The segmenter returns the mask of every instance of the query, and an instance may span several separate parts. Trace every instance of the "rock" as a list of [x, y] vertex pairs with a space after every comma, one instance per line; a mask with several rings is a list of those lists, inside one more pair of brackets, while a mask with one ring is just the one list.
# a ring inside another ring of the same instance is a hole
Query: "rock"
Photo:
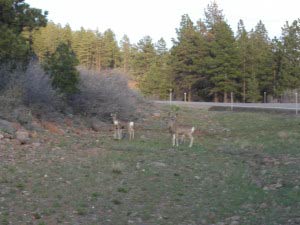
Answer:
[[3, 136], [0, 132], [0, 140], [4, 139], [4, 134]]
[[[226, 225], [226, 223], [224, 222], [219, 222], [215, 225]], [[201, 223], [204, 224], [208, 224], [206, 223]]]
[[37, 142], [33, 143], [32, 142], [32, 146], [35, 148], [39, 147], [40, 145], [41, 147], [41, 143]]
[[60, 135], [64, 135], [65, 132], [53, 123], [51, 122], [43, 122], [43, 125], [45, 129], [52, 133], [58, 134]]
[[30, 110], [24, 107], [19, 107], [14, 110], [12, 114], [15, 119], [21, 124], [23, 125], [30, 124], [32, 120], [32, 115]]
[[240, 216], [234, 216], [230, 218], [232, 221], [236, 221], [240, 220]]
[[141, 167], [140, 163], [138, 161], [136, 164], [136, 169], [140, 169]]
[[164, 163], [160, 162], [152, 162], [151, 164], [155, 166], [156, 167], [165, 167], [168, 166]]
[[259, 207], [262, 209], [264, 209], [268, 207], [269, 206], [265, 203], [261, 203]]
[[142, 141], [146, 141], [150, 138], [147, 138], [145, 135], [141, 135], [140, 138]]
[[93, 130], [97, 132], [101, 131], [102, 129], [103, 131], [103, 122], [100, 121], [96, 118], [92, 118], [90, 122], [90, 125], [92, 129]]
[[29, 137], [32, 138], [36, 138], [37, 136], [37, 132], [35, 131], [31, 132], [30, 131]]
[[22, 144], [26, 144], [28, 143], [30, 139], [29, 138], [29, 133], [26, 131], [17, 131], [16, 134], [16, 139]]
[[265, 191], [269, 191], [269, 187], [268, 186], [264, 186], [263, 189]]
[[281, 131], [277, 133], [277, 136], [282, 139], [287, 139], [289, 137], [289, 133], [285, 131]]
[[[73, 122], [71, 118], [72, 118], [70, 115], [70, 118], [65, 118], [65, 123], [68, 127], [72, 127], [73, 126]], [[72, 115], [72, 114], [71, 113], [71, 115]]]
[[0, 131], [2, 131], [9, 134], [14, 135], [16, 131], [16, 129], [14, 125], [14, 124], [8, 121], [0, 119]]
[[39, 122], [35, 121], [32, 121], [30, 125], [31, 130], [30, 128], [30, 130], [37, 131], [43, 131], [44, 130], [42, 126]]
[[158, 112], [154, 112], [156, 113], [153, 113], [152, 117], [156, 118], [160, 118], [161, 116], [162, 115]]

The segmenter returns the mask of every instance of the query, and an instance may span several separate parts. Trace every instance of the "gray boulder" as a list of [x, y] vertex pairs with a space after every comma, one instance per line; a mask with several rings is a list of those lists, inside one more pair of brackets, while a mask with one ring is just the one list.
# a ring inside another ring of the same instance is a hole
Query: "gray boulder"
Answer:
[[25, 144], [29, 143], [30, 137], [29, 139], [29, 134], [28, 132], [23, 130], [20, 130], [16, 132], [16, 138], [21, 144]]
[[19, 107], [14, 110], [12, 114], [13, 116], [20, 124], [25, 125], [30, 124], [32, 120], [32, 115], [30, 110], [24, 107]]
[[0, 119], [0, 131], [13, 135], [16, 133], [16, 129], [13, 125], [13, 123], [9, 122], [10, 121]]

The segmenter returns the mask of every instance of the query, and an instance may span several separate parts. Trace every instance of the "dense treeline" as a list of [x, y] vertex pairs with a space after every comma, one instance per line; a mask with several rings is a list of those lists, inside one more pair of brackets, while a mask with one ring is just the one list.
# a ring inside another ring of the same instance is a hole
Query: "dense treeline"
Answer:
[[[90, 70], [101, 71], [116, 68], [132, 76], [132, 78], [137, 81], [139, 87], [144, 94], [155, 98], [166, 98], [171, 88], [176, 98], [181, 99], [186, 92], [189, 100], [228, 101], [232, 92], [234, 94], [235, 100], [243, 102], [262, 101], [265, 92], [270, 98], [277, 100], [287, 91], [298, 89], [300, 83], [300, 18], [290, 24], [288, 22], [282, 27], [282, 34], [280, 38], [270, 39], [263, 21], [259, 21], [252, 30], [247, 31], [241, 19], [238, 23], [237, 30], [235, 33], [228, 24], [222, 11], [219, 8], [216, 2], [213, 2], [205, 9], [205, 16], [195, 23], [188, 16], [183, 14], [179, 28], [176, 29], [177, 37], [173, 39], [173, 45], [171, 49], [167, 49], [165, 40], [161, 39], [155, 44], [149, 35], [141, 39], [138, 43], [132, 44], [125, 34], [119, 44], [112, 30], [109, 29], [102, 33], [98, 31], [86, 30], [82, 28], [79, 31], [72, 31], [69, 25], [64, 26], [50, 22], [45, 27], [45, 14], [41, 14], [41, 11], [33, 11], [39, 13], [39, 20], [32, 20], [27, 29], [17, 30], [12, 36], [11, 32], [1, 32], [1, 37], [0, 47], [5, 45], [5, 39], [10, 38], [13, 44], [11, 45], [11, 52], [8, 51], [4, 54], [1, 51], [0, 60], [2, 63], [13, 58], [20, 58], [20, 56], [29, 49], [33, 50], [41, 62], [46, 62], [49, 55], [53, 55], [59, 46], [63, 43], [71, 47], [74, 52], [81, 66]], [[1, 14], [1, 31], [12, 29], [7, 25], [6, 17]], [[37, 21], [38, 24], [31, 24], [32, 21]], [[21, 42], [28, 44], [23, 46]], [[35, 29], [36, 27], [42, 27], [40, 29]], [[14, 2], [24, 2], [20, 0]]]
[[22, 0], [0, 0], [0, 65], [9, 64], [13, 67], [18, 63], [26, 64], [32, 55], [33, 53], [31, 48], [32, 44], [32, 32], [40, 27], [46, 26], [47, 22], [46, 17], [48, 13], [47, 11], [43, 13], [41, 9], [32, 8], [26, 3]]
[[120, 119], [134, 119], [141, 118], [141, 112], [136, 110], [145, 102], [135, 91], [129, 89], [127, 76], [117, 70], [101, 71], [107, 69], [120, 68], [122, 62], [127, 62], [121, 59], [121, 53], [112, 31], [108, 30], [103, 34], [83, 30], [75, 32], [68, 26], [63, 28], [47, 21], [47, 13], [39, 9], [32, 8], [23, 0], [0, 0], [0, 118], [9, 121], [17, 122], [29, 130], [34, 129], [32, 125], [32, 118], [42, 121], [61, 121], [65, 118], [73, 118], [78, 116], [84, 120], [88, 126], [94, 129], [99, 129], [99, 120], [106, 121], [111, 120], [110, 113], [117, 112]]

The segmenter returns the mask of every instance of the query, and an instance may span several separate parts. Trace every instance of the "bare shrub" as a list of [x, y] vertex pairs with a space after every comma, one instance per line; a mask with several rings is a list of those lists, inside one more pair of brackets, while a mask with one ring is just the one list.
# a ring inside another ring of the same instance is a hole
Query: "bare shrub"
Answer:
[[48, 111], [52, 112], [57, 111], [64, 111], [65, 105], [62, 100], [62, 96], [59, 95], [52, 87], [50, 78], [44, 71], [41, 67], [39, 63], [31, 63], [25, 73], [24, 79], [22, 80], [23, 94], [23, 100], [24, 104], [35, 110], [42, 110], [43, 112]]
[[[3, 66], [0, 71], [0, 105], [1, 103], [0, 115], [8, 119], [13, 120], [19, 120], [13, 117], [21, 117], [20, 113], [10, 113], [13, 112], [20, 111], [19, 108], [22, 111], [29, 111], [37, 115], [41, 115], [46, 116], [51, 114], [56, 111], [63, 111], [64, 106], [62, 99], [51, 86], [51, 82], [49, 77], [45, 73], [41, 67], [38, 62], [31, 62], [28, 66], [26, 70], [19, 68], [12, 71]], [[22, 110], [26, 107], [28, 110]]]
[[139, 94], [128, 87], [128, 81], [126, 76], [115, 70], [98, 73], [80, 69], [80, 79], [79, 92], [69, 96], [60, 95], [56, 90], [52, 88], [50, 77], [44, 71], [38, 62], [31, 62], [26, 71], [17, 69], [13, 72], [4, 69], [0, 70], [0, 79], [1, 83], [0, 90], [0, 117], [16, 121], [20, 117], [23, 123], [28, 117], [21, 116], [19, 112], [30, 112], [26, 114], [43, 119], [53, 119], [57, 121], [63, 117], [63, 114], [77, 114], [85, 116], [89, 118], [95, 118], [99, 120], [106, 121], [111, 120], [110, 115], [112, 112], [118, 114], [118, 118], [126, 120], [126, 119], [135, 120], [141, 117], [137, 112], [137, 108], [143, 104], [144, 100]]
[[70, 103], [74, 111], [78, 113], [81, 113], [89, 117], [96, 117], [104, 121], [111, 120], [110, 115], [112, 112], [117, 113], [119, 118], [124, 119], [136, 119], [141, 115], [137, 115], [137, 107], [144, 102], [138, 93], [128, 88], [128, 80], [126, 76], [115, 70], [105, 71], [98, 73], [91, 71], [80, 69], [80, 74], [81, 84], [79, 85], [80, 93], [73, 95]]
[[1, 104], [0, 111], [0, 117], [7, 119], [10, 119], [10, 115], [13, 110], [21, 104], [22, 104], [22, 94], [23, 96], [22, 85], [18, 82], [13, 82], [24, 75], [24, 73], [21, 69], [17, 69], [13, 71], [9, 69], [9, 65], [5, 66], [6, 65], [2, 65], [0, 71], [0, 106]]

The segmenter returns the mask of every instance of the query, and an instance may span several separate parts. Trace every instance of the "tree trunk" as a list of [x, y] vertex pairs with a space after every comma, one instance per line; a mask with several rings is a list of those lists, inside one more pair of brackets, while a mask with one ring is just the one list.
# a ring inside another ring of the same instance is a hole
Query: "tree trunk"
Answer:
[[191, 86], [189, 86], [188, 95], [188, 102], [191, 102], [192, 100], [192, 93]]
[[224, 103], [227, 103], [227, 92], [224, 91], [224, 100], [223, 98]]
[[246, 100], [246, 82], [244, 77], [243, 84], [243, 101], [245, 104]]
[[273, 75], [273, 96], [275, 96], [276, 88], [276, 71], [274, 68]]
[[218, 96], [216, 92], [214, 94], [214, 102], [218, 102]]
[[245, 104], [246, 100], [246, 73], [245, 75], [246, 71], [245, 67], [247, 67], [245, 65], [246, 61], [245, 63], [245, 59], [244, 57], [243, 72], [244, 73], [243, 76], [244, 74], [243, 81], [243, 101]]

